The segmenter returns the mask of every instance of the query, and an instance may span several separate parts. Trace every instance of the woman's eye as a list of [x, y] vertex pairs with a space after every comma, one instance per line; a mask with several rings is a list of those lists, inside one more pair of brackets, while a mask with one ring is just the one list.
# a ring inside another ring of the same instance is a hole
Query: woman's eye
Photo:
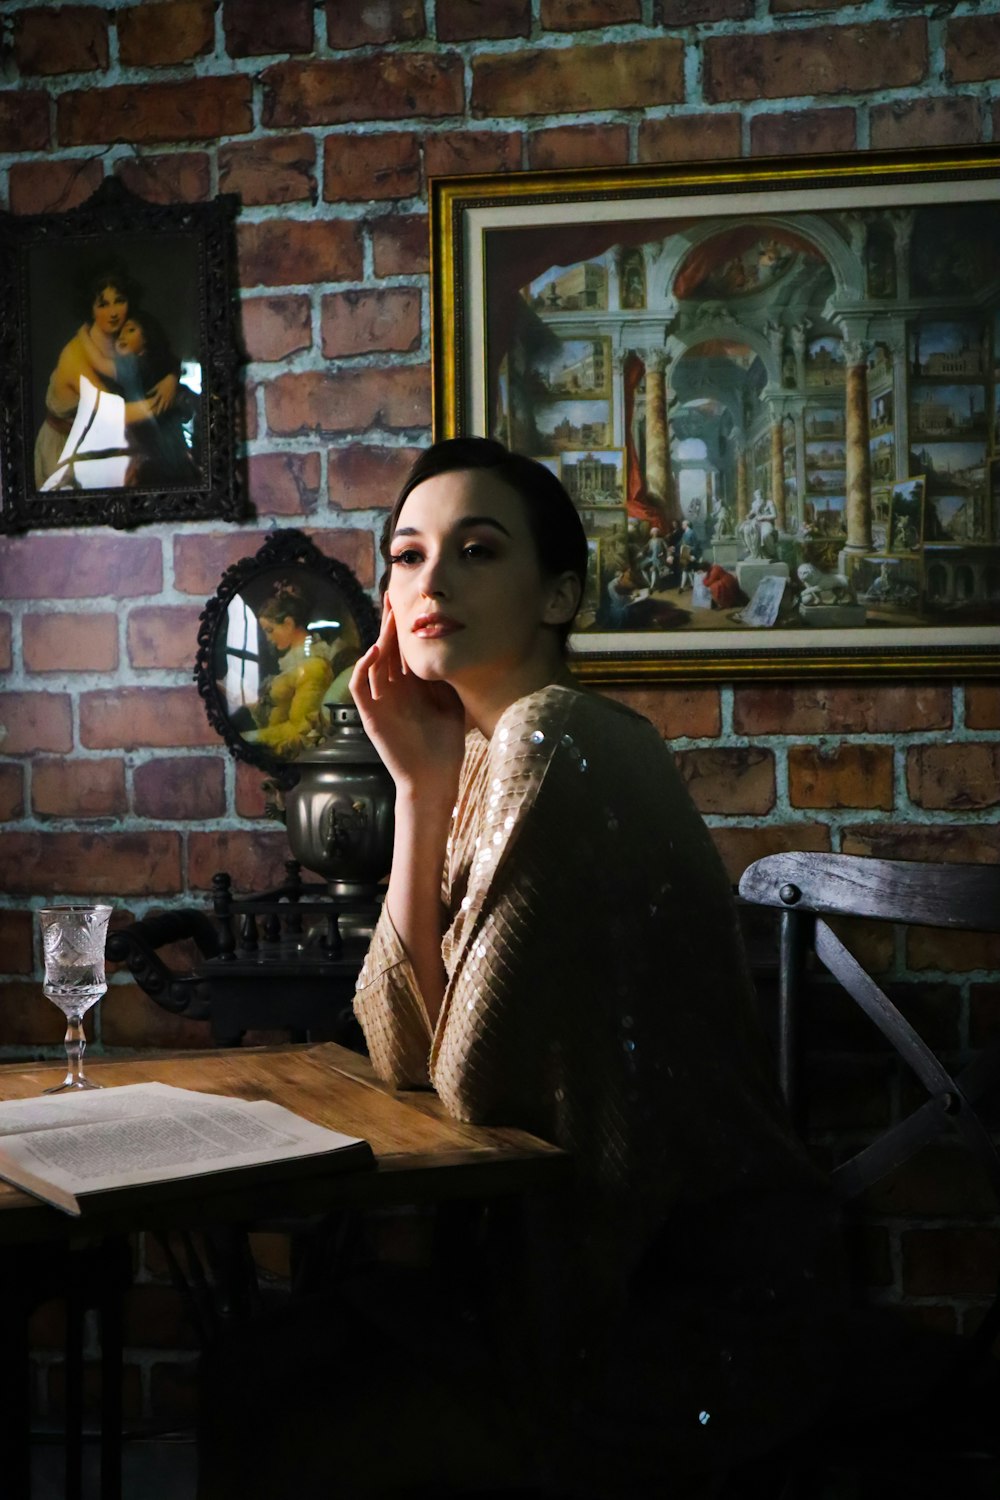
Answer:
[[421, 555], [416, 549], [410, 548], [405, 548], [397, 553], [390, 554], [389, 561], [392, 566], [412, 566], [418, 563], [421, 559]]
[[470, 542], [465, 545], [462, 550], [462, 556], [474, 561], [489, 559], [494, 556], [494, 552], [492, 548], [485, 544], [480, 542]]

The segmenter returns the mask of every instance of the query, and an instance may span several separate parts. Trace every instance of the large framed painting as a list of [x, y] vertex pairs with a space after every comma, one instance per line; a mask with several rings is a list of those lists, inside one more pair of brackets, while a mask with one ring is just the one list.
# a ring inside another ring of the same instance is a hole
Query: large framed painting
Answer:
[[605, 682], [640, 677], [832, 674], [992, 674], [997, 670], [1000, 626], [1000, 147], [971, 149], [442, 179], [431, 184], [433, 363], [436, 437], [489, 434], [557, 471], [578, 508], [590, 543], [590, 572], [573, 645], [578, 673]]
[[237, 452], [240, 405], [233, 228], [238, 199], [228, 194], [205, 204], [155, 205], [131, 195], [116, 178], [108, 178], [85, 204], [61, 214], [3, 218], [0, 233], [0, 530], [10, 532], [46, 527], [109, 524], [117, 527], [211, 517], [236, 518], [244, 508]]

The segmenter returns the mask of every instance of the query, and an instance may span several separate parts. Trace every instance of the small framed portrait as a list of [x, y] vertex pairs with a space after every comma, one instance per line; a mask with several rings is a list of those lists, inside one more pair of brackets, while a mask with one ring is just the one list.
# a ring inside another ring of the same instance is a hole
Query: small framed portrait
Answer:
[[83, 205], [66, 213], [5, 219], [0, 227], [0, 383], [2, 387], [0, 530], [11, 532], [50, 526], [101, 524], [128, 527], [146, 522], [219, 517], [234, 519], [242, 513], [242, 489], [235, 459], [240, 409], [232, 230], [237, 200], [230, 195], [202, 205], [159, 205], [138, 199], [112, 177]]

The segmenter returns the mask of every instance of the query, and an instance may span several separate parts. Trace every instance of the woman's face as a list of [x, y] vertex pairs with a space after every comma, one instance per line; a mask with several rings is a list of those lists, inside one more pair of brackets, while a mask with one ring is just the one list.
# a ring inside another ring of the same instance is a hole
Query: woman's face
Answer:
[[128, 310], [128, 300], [126, 294], [114, 284], [110, 284], [98, 292], [93, 304], [93, 326], [106, 335], [116, 336], [126, 321]]
[[544, 627], [567, 617], [562, 585], [543, 576], [521, 497], [489, 471], [458, 471], [435, 476], [418, 485], [403, 503], [391, 542], [388, 595], [395, 618], [401, 654], [408, 667], [424, 680], [442, 680], [455, 686], [488, 687], [509, 674], [514, 682], [519, 672], [536, 661], [547, 660], [555, 648], [555, 635]]
[[307, 633], [296, 624], [292, 617], [289, 615], [277, 620], [267, 617], [261, 619], [261, 627], [265, 636], [271, 645], [279, 652], [284, 652], [291, 647], [299, 636], [303, 636]]
[[145, 336], [140, 324], [133, 319], [126, 318], [121, 326], [117, 336], [115, 345], [117, 353], [124, 355], [138, 356], [144, 353], [146, 345]]

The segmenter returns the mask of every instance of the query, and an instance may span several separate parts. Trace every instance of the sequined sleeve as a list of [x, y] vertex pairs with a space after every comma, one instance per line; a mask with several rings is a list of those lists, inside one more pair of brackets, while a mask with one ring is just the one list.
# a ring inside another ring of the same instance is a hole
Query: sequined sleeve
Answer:
[[380, 1077], [398, 1087], [427, 1085], [428, 1081], [428, 1061], [432, 1031], [412, 966], [387, 911], [383, 909], [358, 980], [354, 1008], [364, 1031], [372, 1063]]

